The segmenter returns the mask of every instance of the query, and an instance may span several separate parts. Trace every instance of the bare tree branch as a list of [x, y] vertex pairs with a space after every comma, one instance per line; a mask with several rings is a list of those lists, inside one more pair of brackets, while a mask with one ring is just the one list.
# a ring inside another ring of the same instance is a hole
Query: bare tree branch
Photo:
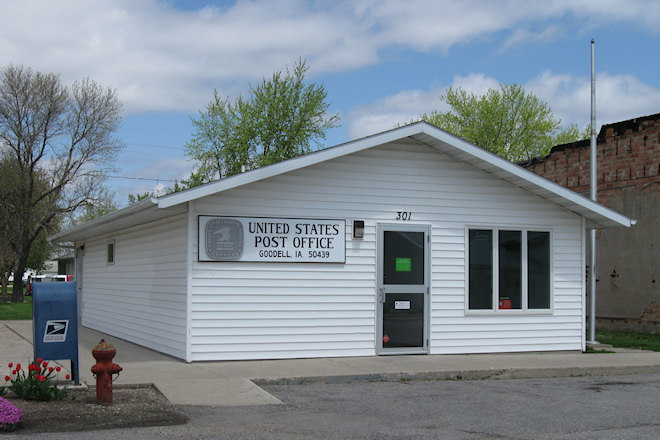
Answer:
[[[32, 245], [42, 237], [55, 231], [64, 214], [75, 212], [99, 196], [104, 189], [101, 181], [123, 145], [114, 136], [120, 120], [121, 108], [115, 89], [103, 87], [87, 78], [77, 81], [69, 88], [62, 84], [58, 75], [35, 72], [28, 67], [10, 65], [0, 71], [0, 166], [7, 172], [0, 176], [1, 218], [0, 232], [6, 240], [5, 250], [12, 248], [15, 272], [22, 274]], [[22, 279], [16, 276], [13, 300], [22, 300]]]

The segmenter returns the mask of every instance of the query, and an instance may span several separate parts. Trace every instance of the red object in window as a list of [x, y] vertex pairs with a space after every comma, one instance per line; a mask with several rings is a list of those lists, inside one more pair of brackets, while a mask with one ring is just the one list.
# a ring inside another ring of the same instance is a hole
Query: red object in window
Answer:
[[390, 337], [388, 335], [384, 335], [383, 337], [383, 341], [386, 345], [390, 340]]
[[508, 298], [500, 298], [499, 303], [499, 309], [512, 309], [512, 300]]

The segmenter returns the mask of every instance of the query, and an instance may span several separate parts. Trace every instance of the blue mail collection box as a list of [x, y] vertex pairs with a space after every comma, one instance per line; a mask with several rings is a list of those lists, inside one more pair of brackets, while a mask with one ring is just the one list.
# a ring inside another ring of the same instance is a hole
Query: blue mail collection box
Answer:
[[33, 325], [34, 359], [41, 358], [45, 360], [70, 360], [72, 380], [79, 385], [78, 332], [77, 311], [76, 282], [49, 282], [47, 283], [34, 283], [33, 288]]

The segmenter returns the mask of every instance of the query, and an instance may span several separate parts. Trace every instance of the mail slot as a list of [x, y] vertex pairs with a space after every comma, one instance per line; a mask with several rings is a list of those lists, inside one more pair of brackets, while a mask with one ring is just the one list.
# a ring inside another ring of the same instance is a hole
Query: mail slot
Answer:
[[50, 361], [59, 360], [70, 360], [72, 380], [79, 385], [78, 332], [77, 311], [76, 282], [61, 282], [59, 283], [35, 283], [33, 289], [33, 334], [34, 360], [39, 358]]

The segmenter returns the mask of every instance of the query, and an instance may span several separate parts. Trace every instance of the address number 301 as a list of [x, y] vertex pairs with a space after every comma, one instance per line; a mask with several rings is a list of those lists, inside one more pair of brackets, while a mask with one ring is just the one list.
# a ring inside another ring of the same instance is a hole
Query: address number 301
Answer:
[[396, 220], [402, 220], [404, 221], [411, 220], [411, 212], [403, 211], [397, 211]]

